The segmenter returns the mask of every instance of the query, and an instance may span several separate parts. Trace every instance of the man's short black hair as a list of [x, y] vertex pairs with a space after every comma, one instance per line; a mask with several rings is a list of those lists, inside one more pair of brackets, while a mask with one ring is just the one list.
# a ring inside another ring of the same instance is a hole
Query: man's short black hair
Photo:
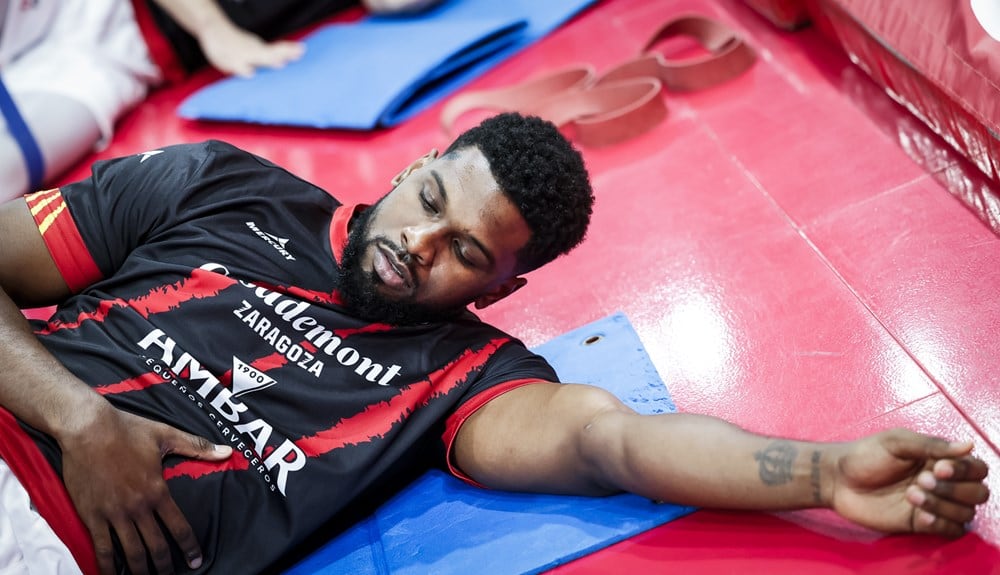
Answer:
[[446, 153], [473, 146], [479, 149], [489, 163], [492, 175], [508, 198], [516, 205], [531, 231], [529, 242], [518, 252], [518, 273], [531, 271], [570, 251], [583, 240], [590, 220], [594, 198], [589, 178], [581, 155], [553, 124], [540, 118], [512, 113], [504, 113], [484, 120], [480, 125], [461, 134], [449, 147]]

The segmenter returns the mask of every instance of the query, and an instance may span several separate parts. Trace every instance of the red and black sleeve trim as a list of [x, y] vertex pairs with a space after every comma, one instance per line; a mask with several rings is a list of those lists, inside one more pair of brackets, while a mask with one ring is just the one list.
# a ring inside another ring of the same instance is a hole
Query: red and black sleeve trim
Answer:
[[76, 224], [59, 189], [52, 189], [27, 195], [25, 200], [41, 235], [63, 279], [73, 293], [77, 293], [102, 278], [102, 274], [84, 242]]
[[464, 473], [455, 465], [452, 455], [453, 445], [460, 429], [467, 419], [490, 401], [512, 390], [526, 385], [544, 383], [544, 381], [534, 378], [527, 378], [508, 381], [497, 385], [477, 394], [467, 401], [448, 417], [442, 439], [446, 449], [446, 459], [448, 468], [452, 475], [474, 486], [486, 488]]

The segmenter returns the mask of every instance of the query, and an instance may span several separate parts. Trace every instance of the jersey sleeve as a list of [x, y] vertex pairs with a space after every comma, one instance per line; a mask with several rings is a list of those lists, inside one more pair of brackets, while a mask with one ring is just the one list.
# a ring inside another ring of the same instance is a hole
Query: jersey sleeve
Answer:
[[484, 368], [483, 374], [465, 393], [453, 413], [447, 418], [442, 438], [447, 468], [454, 476], [473, 485], [481, 486], [465, 474], [454, 464], [452, 456], [453, 445], [459, 430], [466, 420], [489, 401], [509, 391], [525, 385], [543, 382], [558, 382], [558, 378], [554, 370], [544, 358], [526, 349], [521, 342], [514, 340], [500, 347]]
[[190, 210], [192, 202], [203, 201], [195, 198], [191, 183], [210, 170], [213, 163], [219, 163], [219, 152], [248, 155], [219, 141], [171, 146], [134, 155], [95, 163], [89, 178], [52, 190], [27, 195], [27, 202], [40, 232], [59, 270], [70, 289], [76, 293], [99, 280], [113, 275], [134, 248], [176, 223], [180, 207]]

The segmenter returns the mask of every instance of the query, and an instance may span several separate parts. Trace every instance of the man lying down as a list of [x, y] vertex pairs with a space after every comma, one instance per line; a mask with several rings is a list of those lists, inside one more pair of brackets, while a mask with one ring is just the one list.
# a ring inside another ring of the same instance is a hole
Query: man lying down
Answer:
[[[401, 168], [391, 191], [373, 205], [343, 205], [326, 192], [269, 162], [221, 142], [180, 145], [95, 164], [90, 179], [4, 203], [0, 209], [0, 385], [0, 482], [6, 518], [14, 532], [33, 536], [0, 538], [0, 555], [44, 573], [188, 572], [247, 573], [262, 570], [354, 502], [379, 497], [393, 480], [434, 466], [486, 488], [600, 496], [627, 491], [652, 499], [704, 507], [767, 510], [827, 507], [858, 523], [879, 530], [959, 536], [987, 496], [985, 463], [970, 455], [971, 445], [899, 429], [844, 443], [813, 443], [757, 436], [716, 418], [692, 414], [639, 416], [601, 388], [559, 382], [551, 367], [514, 337], [478, 320], [472, 312], [510, 296], [526, 285], [525, 274], [570, 251], [585, 238], [594, 198], [581, 156], [550, 123], [535, 118], [503, 113], [462, 134], [441, 156], [434, 150]], [[17, 308], [59, 304], [51, 321], [29, 324]]]

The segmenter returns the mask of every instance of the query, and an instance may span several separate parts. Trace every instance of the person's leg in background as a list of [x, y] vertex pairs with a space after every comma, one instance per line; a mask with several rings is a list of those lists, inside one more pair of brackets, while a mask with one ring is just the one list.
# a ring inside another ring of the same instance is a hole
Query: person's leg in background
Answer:
[[[19, 110], [44, 158], [45, 182], [49, 182], [69, 168], [92, 149], [101, 136], [101, 131], [94, 116], [88, 108], [78, 101], [61, 94], [47, 93], [36, 93], [17, 102]], [[0, 135], [0, 202], [34, 190], [29, 190], [29, 178], [27, 165], [21, 147], [4, 124]]]
[[[3, 68], [3, 80], [40, 150], [45, 164], [44, 183], [49, 183], [111, 136], [115, 121], [126, 111], [144, 99], [150, 86], [159, 81], [159, 71], [152, 62], [135, 20], [130, 3], [119, 0], [64, 0], [46, 37]], [[18, 145], [5, 124], [0, 136], [0, 201], [29, 192], [27, 167]]]

